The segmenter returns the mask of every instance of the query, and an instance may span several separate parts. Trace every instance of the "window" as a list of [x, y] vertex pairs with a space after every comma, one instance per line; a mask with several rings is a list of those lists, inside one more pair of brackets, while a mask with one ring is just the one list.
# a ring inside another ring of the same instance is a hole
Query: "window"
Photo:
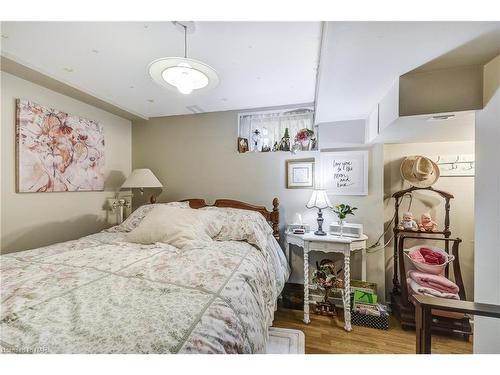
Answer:
[[[289, 109], [278, 111], [270, 111], [254, 113], [243, 113], [239, 114], [239, 147], [238, 148], [240, 152], [250, 151], [257, 152], [282, 151], [317, 150], [317, 138], [313, 123], [313, 117], [314, 111], [310, 108], [300, 108], [298, 109]], [[240, 147], [245, 144], [249, 145], [246, 147]]]

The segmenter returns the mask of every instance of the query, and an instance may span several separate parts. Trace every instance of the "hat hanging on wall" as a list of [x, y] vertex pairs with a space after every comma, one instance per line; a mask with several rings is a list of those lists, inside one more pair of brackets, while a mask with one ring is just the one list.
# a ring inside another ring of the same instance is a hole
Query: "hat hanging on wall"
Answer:
[[438, 179], [440, 175], [440, 171], [438, 165], [430, 159], [419, 155], [407, 156], [404, 161], [401, 163], [400, 170], [402, 178], [408, 182], [413, 186], [419, 188], [426, 188], [432, 186]]

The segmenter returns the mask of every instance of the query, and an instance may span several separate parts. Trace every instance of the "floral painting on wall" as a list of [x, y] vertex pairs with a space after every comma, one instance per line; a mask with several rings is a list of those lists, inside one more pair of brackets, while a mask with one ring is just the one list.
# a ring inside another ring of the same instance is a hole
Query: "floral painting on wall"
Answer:
[[52, 192], [75, 191], [102, 191], [104, 187], [104, 135], [102, 126], [97, 122], [76, 116], [40, 105], [28, 100], [18, 99], [17, 104], [16, 143], [17, 149], [17, 182], [18, 192]]

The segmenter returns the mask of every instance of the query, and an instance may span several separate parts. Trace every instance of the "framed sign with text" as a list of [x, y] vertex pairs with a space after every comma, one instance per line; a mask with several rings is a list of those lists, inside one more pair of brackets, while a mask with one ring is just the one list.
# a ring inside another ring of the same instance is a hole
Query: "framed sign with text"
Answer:
[[321, 162], [323, 186], [326, 190], [328, 194], [337, 195], [368, 195], [368, 165], [369, 151], [348, 151], [346, 152], [326, 152], [321, 154]]

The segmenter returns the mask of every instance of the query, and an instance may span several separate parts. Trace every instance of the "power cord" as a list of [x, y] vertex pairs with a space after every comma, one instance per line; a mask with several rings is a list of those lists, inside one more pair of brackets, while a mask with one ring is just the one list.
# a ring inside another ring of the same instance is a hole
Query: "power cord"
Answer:
[[[380, 240], [385, 236], [391, 227], [395, 219], [396, 215], [396, 213], [394, 213], [394, 214], [390, 221], [385, 228], [384, 231], [379, 237], [375, 243], [367, 248], [367, 253], [372, 253], [385, 249], [394, 238], [393, 234], [388, 241], [381, 246], [380, 244]], [[408, 197], [410, 198], [407, 211], [410, 211], [413, 199], [413, 198], [412, 194], [408, 193], [407, 193], [402, 197]]]

